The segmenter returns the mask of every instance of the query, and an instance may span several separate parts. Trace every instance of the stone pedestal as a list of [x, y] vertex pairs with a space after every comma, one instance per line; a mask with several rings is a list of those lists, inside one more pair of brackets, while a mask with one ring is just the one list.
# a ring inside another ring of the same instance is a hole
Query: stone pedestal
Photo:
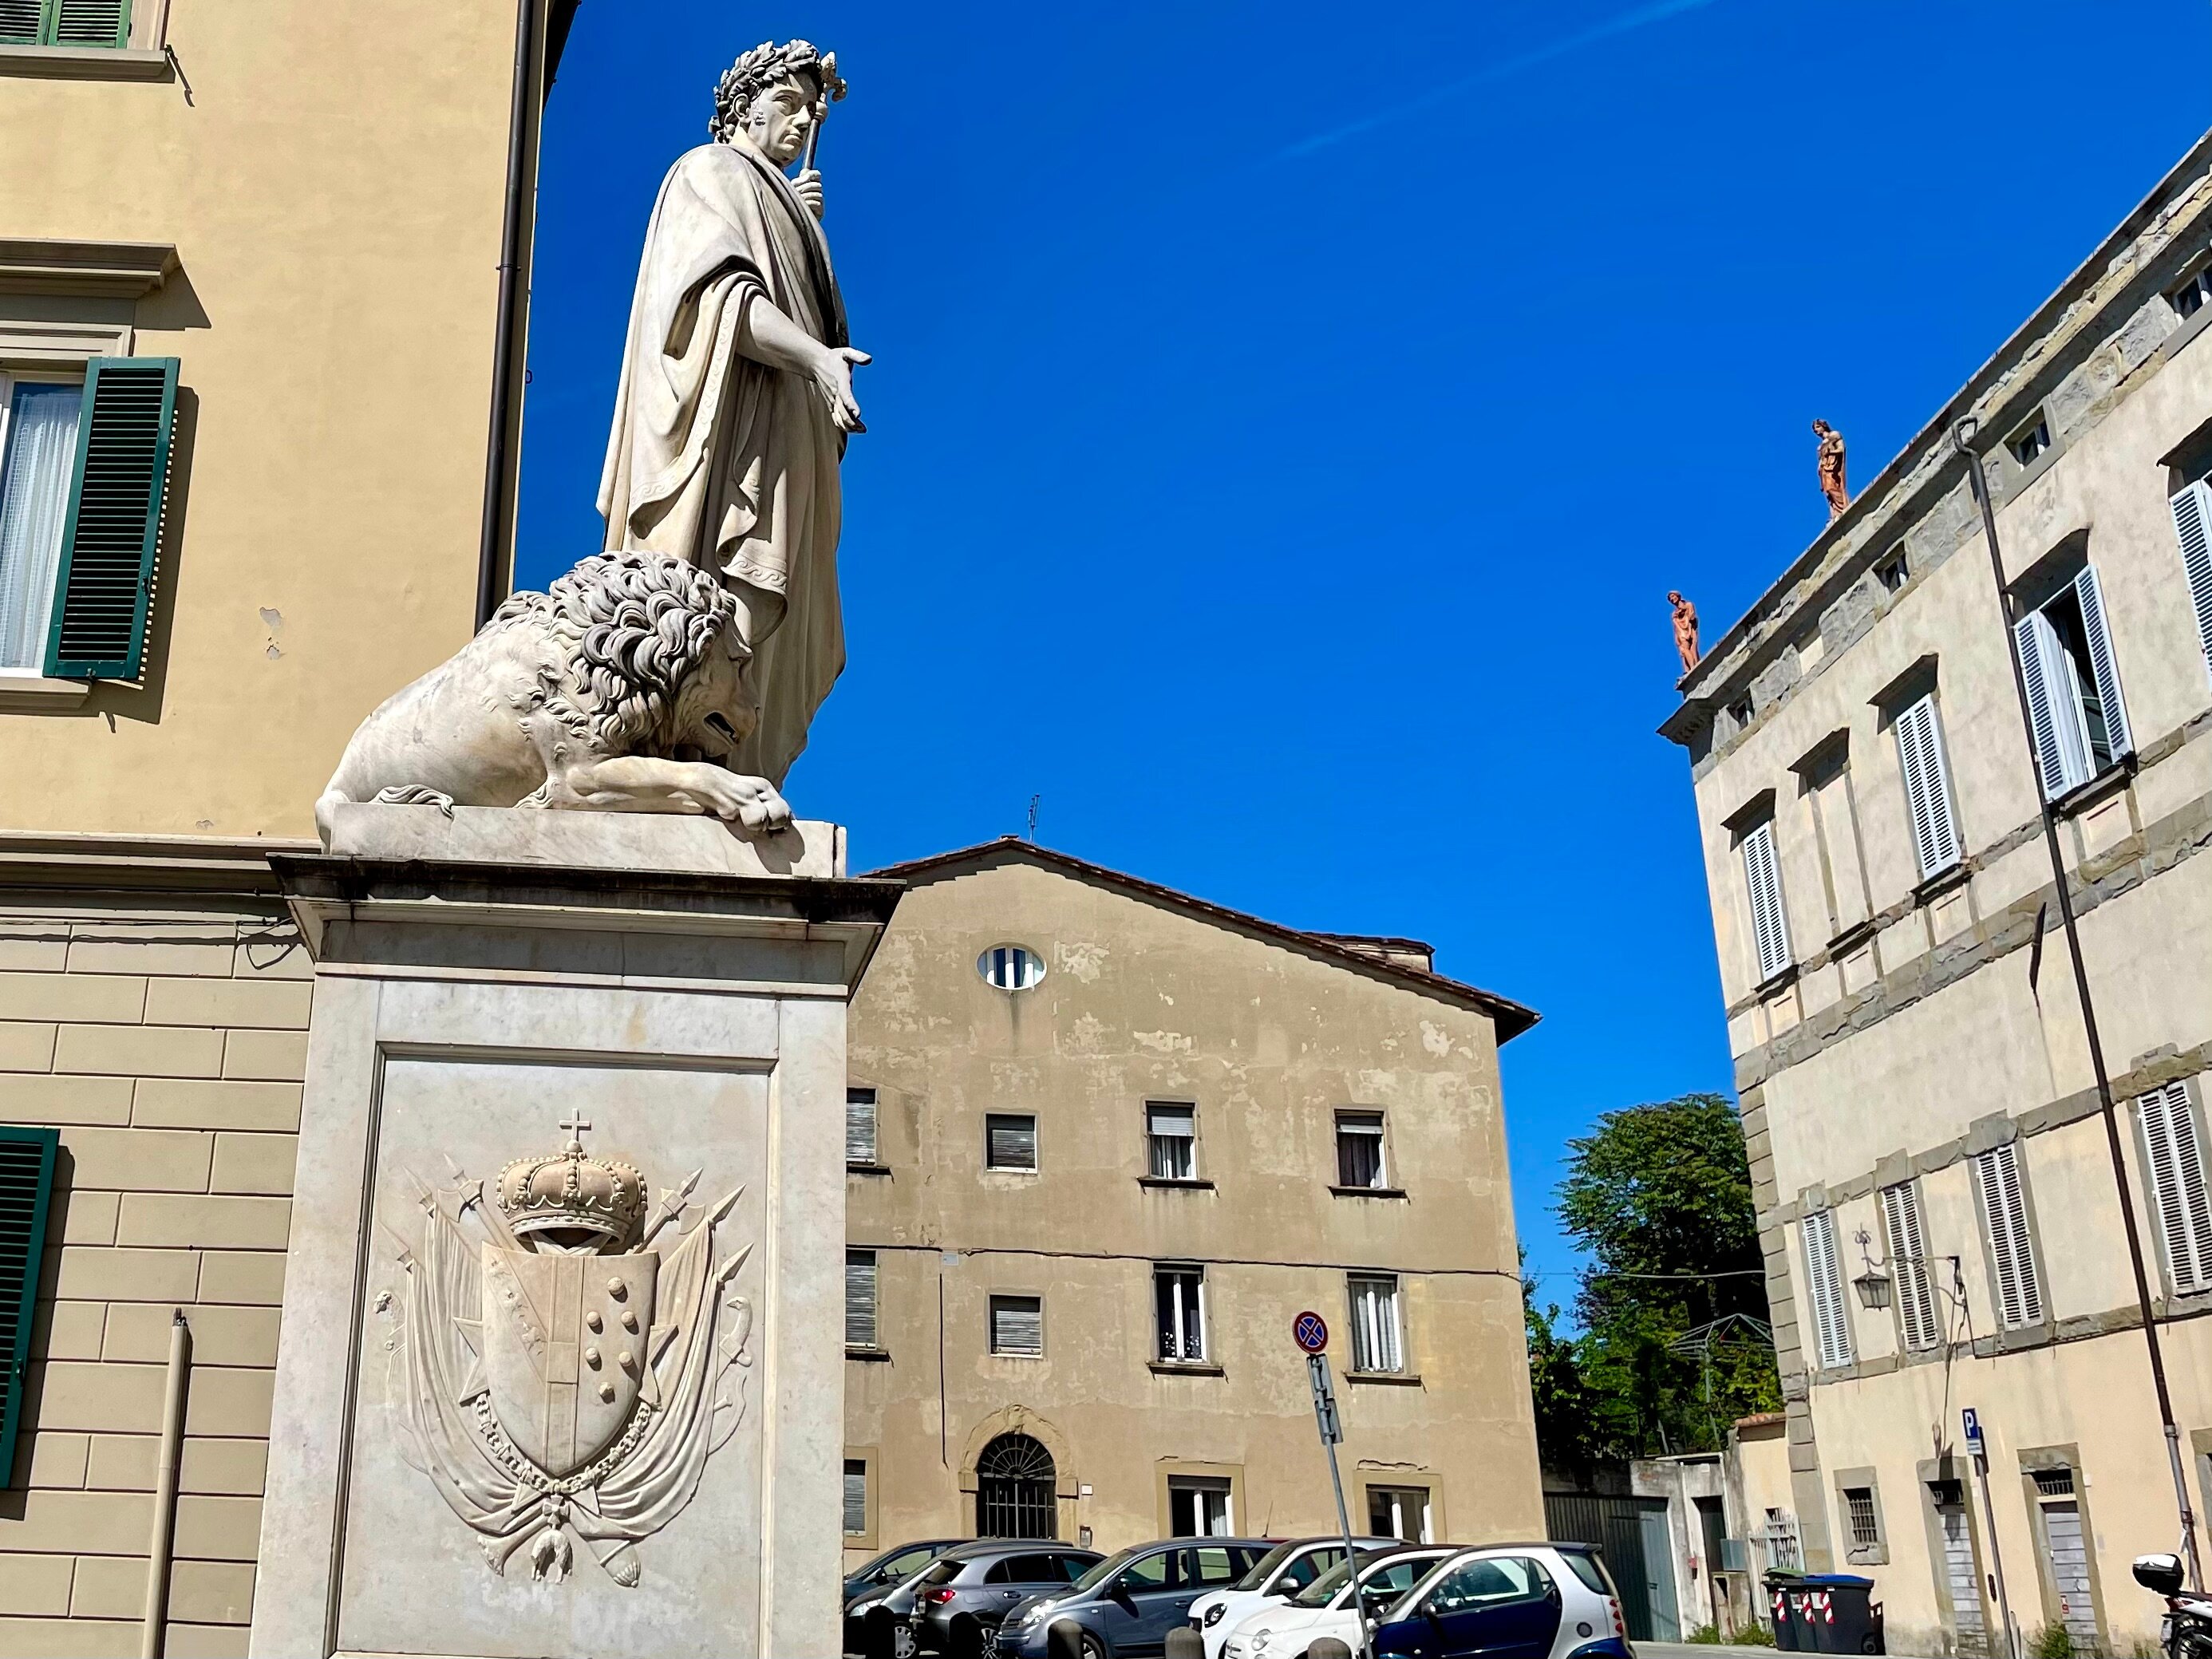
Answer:
[[846, 879], [836, 826], [805, 823], [758, 847], [712, 819], [366, 805], [342, 807], [328, 854], [271, 857], [318, 963], [251, 1651], [258, 1656], [434, 1655], [496, 1659], [544, 1656], [831, 1656], [840, 1649], [843, 1115], [847, 1001], [898, 897], [896, 883]]

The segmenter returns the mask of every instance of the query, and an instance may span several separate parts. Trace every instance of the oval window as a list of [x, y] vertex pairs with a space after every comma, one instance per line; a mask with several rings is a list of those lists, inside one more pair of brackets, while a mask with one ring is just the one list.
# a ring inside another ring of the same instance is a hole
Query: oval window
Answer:
[[1000, 989], [1012, 992], [1032, 988], [1044, 978], [1046, 969], [1042, 955], [1020, 945], [1003, 945], [988, 949], [978, 958], [978, 970], [987, 982]]

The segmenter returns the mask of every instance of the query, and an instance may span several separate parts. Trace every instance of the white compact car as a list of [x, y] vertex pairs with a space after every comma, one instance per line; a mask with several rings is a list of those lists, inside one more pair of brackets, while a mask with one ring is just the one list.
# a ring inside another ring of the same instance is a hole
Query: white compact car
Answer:
[[[1360, 1620], [1353, 1604], [1350, 1570], [1341, 1562], [1285, 1603], [1261, 1604], [1231, 1630], [1218, 1650], [1219, 1659], [1302, 1659], [1312, 1642], [1332, 1636], [1358, 1653], [1361, 1644]], [[1392, 1548], [1360, 1558], [1358, 1590], [1370, 1620], [1379, 1620], [1440, 1562], [1455, 1554], [1454, 1547], [1428, 1545]]]
[[[1339, 1536], [1292, 1540], [1276, 1546], [1233, 1586], [1206, 1595], [1192, 1604], [1188, 1618], [1203, 1638], [1206, 1659], [1222, 1659], [1222, 1649], [1231, 1632], [1249, 1614], [1265, 1606], [1279, 1606], [1303, 1590], [1345, 1559], [1345, 1540]], [[1355, 1537], [1352, 1543], [1361, 1553], [1395, 1547], [1398, 1540], [1376, 1537]]]

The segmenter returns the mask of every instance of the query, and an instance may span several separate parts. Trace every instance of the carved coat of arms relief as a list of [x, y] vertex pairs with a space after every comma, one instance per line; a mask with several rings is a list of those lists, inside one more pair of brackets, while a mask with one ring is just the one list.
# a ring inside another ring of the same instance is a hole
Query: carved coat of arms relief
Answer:
[[423, 1218], [418, 1238], [397, 1243], [407, 1280], [402, 1307], [380, 1297], [389, 1331], [386, 1409], [406, 1462], [428, 1477], [501, 1575], [526, 1547], [532, 1579], [558, 1582], [574, 1567], [574, 1540], [580, 1540], [618, 1585], [635, 1586], [641, 1571], [634, 1545], [665, 1527], [693, 1498], [707, 1462], [741, 1423], [752, 1308], [725, 1291], [751, 1253], [750, 1245], [717, 1261], [717, 1238], [744, 1189], [703, 1208], [690, 1203], [699, 1172], [665, 1191], [648, 1217], [642, 1175], [629, 1164], [586, 1155], [580, 1139], [590, 1121], [572, 1115], [562, 1152], [508, 1164], [492, 1188], [458, 1170], [436, 1189], [410, 1176]]

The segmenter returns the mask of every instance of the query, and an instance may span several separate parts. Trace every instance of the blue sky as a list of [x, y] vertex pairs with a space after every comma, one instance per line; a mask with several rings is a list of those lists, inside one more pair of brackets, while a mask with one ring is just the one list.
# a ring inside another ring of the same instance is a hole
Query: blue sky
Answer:
[[1829, 419], [1869, 479], [2212, 122], [2212, 82], [2162, 67], [2206, 62], [2212, 18], [2205, 0], [1506, 0], [1395, 5], [714, 4], [585, 0], [547, 118], [519, 574], [537, 586], [599, 544], [593, 501], [644, 218], [667, 164], [703, 137], [716, 76], [739, 49], [796, 33], [836, 50], [854, 90], [825, 126], [820, 157], [870, 428], [850, 448], [842, 564], [851, 661], [788, 785], [799, 811], [848, 823], [857, 866], [883, 863], [1020, 830], [1036, 794], [1042, 842], [1291, 925], [1431, 939], [1442, 969], [1535, 1006], [1545, 1022], [1504, 1053], [1516, 1206], [1532, 1264], [1565, 1302], [1575, 1258], [1549, 1210], [1564, 1143], [1607, 1109], [1730, 1082], [1686, 761], [1653, 732], [1674, 700], [1666, 590], [1688, 592], [1714, 640], [1821, 527], [1808, 422]]

